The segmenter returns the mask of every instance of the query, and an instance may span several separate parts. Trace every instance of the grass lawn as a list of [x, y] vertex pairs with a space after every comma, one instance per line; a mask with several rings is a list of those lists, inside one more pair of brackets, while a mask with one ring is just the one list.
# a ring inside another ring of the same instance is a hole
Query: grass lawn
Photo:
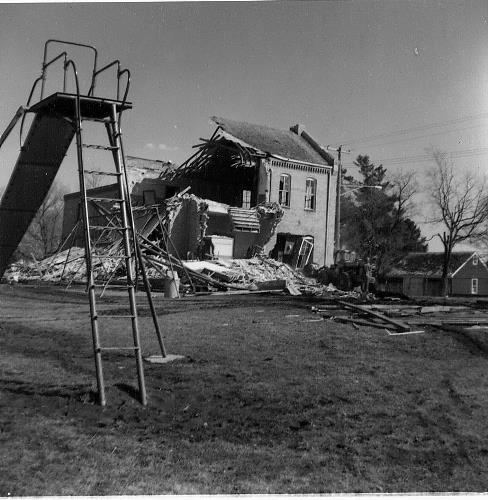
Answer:
[[[158, 312], [169, 352], [186, 355], [184, 360], [165, 365], [145, 365], [149, 404], [145, 409], [131, 396], [135, 380], [135, 366], [132, 356], [112, 354], [104, 361], [108, 403], [104, 410], [95, 404], [92, 348], [86, 296], [79, 292], [65, 292], [61, 289], [1, 285], [0, 296], [0, 495], [81, 495], [195, 493], [280, 493], [488, 491], [488, 359], [484, 350], [464, 336], [441, 332], [391, 337], [379, 329], [359, 328], [315, 319], [303, 297], [222, 296], [166, 301], [158, 298]], [[101, 331], [106, 345], [127, 345], [129, 338], [123, 322], [110, 320]], [[150, 317], [142, 311], [141, 326], [145, 354], [159, 354]], [[104, 301], [104, 308], [118, 309], [124, 302], [113, 295]]]

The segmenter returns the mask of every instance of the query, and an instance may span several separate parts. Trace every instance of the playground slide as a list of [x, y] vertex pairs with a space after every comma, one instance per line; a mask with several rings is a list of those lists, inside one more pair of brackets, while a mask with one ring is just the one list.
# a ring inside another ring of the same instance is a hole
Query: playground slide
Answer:
[[9, 260], [16, 249], [47, 194], [71, 143], [75, 133], [74, 127], [65, 119], [58, 115], [37, 113], [34, 118], [10, 179], [0, 203], [0, 278], [4, 274]]

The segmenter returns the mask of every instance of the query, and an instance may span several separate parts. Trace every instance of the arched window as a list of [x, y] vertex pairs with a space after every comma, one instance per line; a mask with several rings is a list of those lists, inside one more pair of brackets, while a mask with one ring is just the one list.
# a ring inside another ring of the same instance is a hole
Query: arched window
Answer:
[[304, 208], [307, 210], [316, 210], [316, 187], [317, 183], [316, 179], [312, 178], [306, 178], [305, 195], [305, 203]]
[[291, 180], [291, 176], [287, 174], [281, 174], [279, 184], [279, 195], [278, 200], [280, 205], [286, 207], [290, 207]]

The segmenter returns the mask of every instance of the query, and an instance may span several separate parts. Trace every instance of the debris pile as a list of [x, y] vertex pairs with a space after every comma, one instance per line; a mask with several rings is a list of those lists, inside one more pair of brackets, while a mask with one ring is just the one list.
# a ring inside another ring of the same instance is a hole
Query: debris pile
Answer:
[[[176, 272], [181, 277], [183, 286], [197, 290], [217, 290], [221, 291], [234, 290], [286, 290], [288, 286], [298, 289], [317, 288], [315, 280], [305, 277], [285, 264], [262, 256], [246, 259], [197, 261], [181, 261], [147, 239], [141, 243], [148, 278], [159, 279], [167, 277], [169, 273]], [[73, 282], [86, 280], [86, 269], [84, 257], [84, 248], [72, 247], [40, 261], [20, 260], [10, 265], [5, 274], [6, 282], [19, 282], [37, 280], [52, 282]], [[96, 280], [110, 280], [124, 274], [124, 261], [119, 257], [111, 257], [107, 255], [93, 255], [93, 272]]]
[[[4, 277], [7, 282], [19, 282], [39, 280], [50, 282], [56, 282], [65, 281], [69, 282], [86, 280], [86, 267], [84, 257], [84, 249], [77, 247], [72, 247], [40, 261], [22, 259], [10, 265], [5, 272]], [[92, 255], [93, 270], [95, 279], [103, 280], [123, 274], [123, 259], [115, 257]], [[149, 276], [156, 278], [161, 276], [161, 272], [153, 266], [147, 265], [147, 272]]]
[[357, 329], [361, 326], [380, 328], [386, 330], [389, 335], [400, 335], [425, 332], [419, 328], [438, 328], [451, 331], [479, 329], [488, 329], [488, 313], [479, 311], [467, 306], [407, 304], [364, 304], [360, 305], [342, 300], [334, 300], [320, 306], [312, 306], [312, 311], [323, 316], [324, 318], [338, 322], [351, 324]]
[[[212, 251], [208, 252], [206, 247], [210, 211], [221, 221], [228, 215], [226, 206], [188, 194], [185, 190], [160, 205], [134, 207], [133, 212], [138, 248], [136, 253], [144, 262], [148, 278], [152, 280], [152, 286], [158, 287], [177, 277], [183, 293], [242, 292], [278, 291], [296, 295], [335, 295], [343, 297], [343, 293], [329, 286], [318, 284], [315, 278], [305, 276], [288, 265], [263, 255], [263, 247], [274, 232], [284, 212], [279, 205], [271, 203], [260, 205], [255, 208], [261, 226], [247, 259], [215, 259]], [[112, 230], [123, 226], [118, 211], [92, 200], [93, 217], [97, 218], [96, 232], [92, 233], [92, 270], [95, 281], [106, 287], [126, 274], [122, 234]], [[42, 280], [52, 282], [86, 282], [87, 274], [84, 256], [84, 248], [73, 246], [76, 231], [72, 231], [73, 240], [69, 248], [41, 261], [20, 261], [10, 266], [5, 275], [6, 281]], [[345, 296], [356, 296], [354, 291]]]

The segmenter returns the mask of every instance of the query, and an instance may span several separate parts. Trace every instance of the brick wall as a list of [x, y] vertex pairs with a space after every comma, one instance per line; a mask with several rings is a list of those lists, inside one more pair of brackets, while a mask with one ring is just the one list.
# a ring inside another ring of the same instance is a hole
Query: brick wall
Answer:
[[[262, 193], [265, 188], [269, 190], [268, 196], [271, 202], [278, 202], [279, 183], [281, 174], [287, 174], [291, 176], [290, 208], [283, 207], [284, 215], [276, 230], [275, 234], [265, 246], [265, 252], [267, 253], [275, 246], [277, 233], [289, 233], [297, 235], [309, 235], [314, 237], [313, 261], [320, 265], [330, 265], [333, 261], [334, 222], [335, 210], [335, 187], [337, 176], [331, 174], [330, 169], [314, 168], [312, 172], [302, 167], [296, 169], [270, 164], [268, 159], [268, 163], [264, 162], [260, 174], [260, 185], [258, 191]], [[317, 183], [316, 194], [316, 205], [315, 210], [305, 209], [306, 178], [315, 179]], [[263, 172], [267, 169], [271, 170], [268, 175], [264, 177]], [[264, 181], [267, 187], [262, 186]]]

